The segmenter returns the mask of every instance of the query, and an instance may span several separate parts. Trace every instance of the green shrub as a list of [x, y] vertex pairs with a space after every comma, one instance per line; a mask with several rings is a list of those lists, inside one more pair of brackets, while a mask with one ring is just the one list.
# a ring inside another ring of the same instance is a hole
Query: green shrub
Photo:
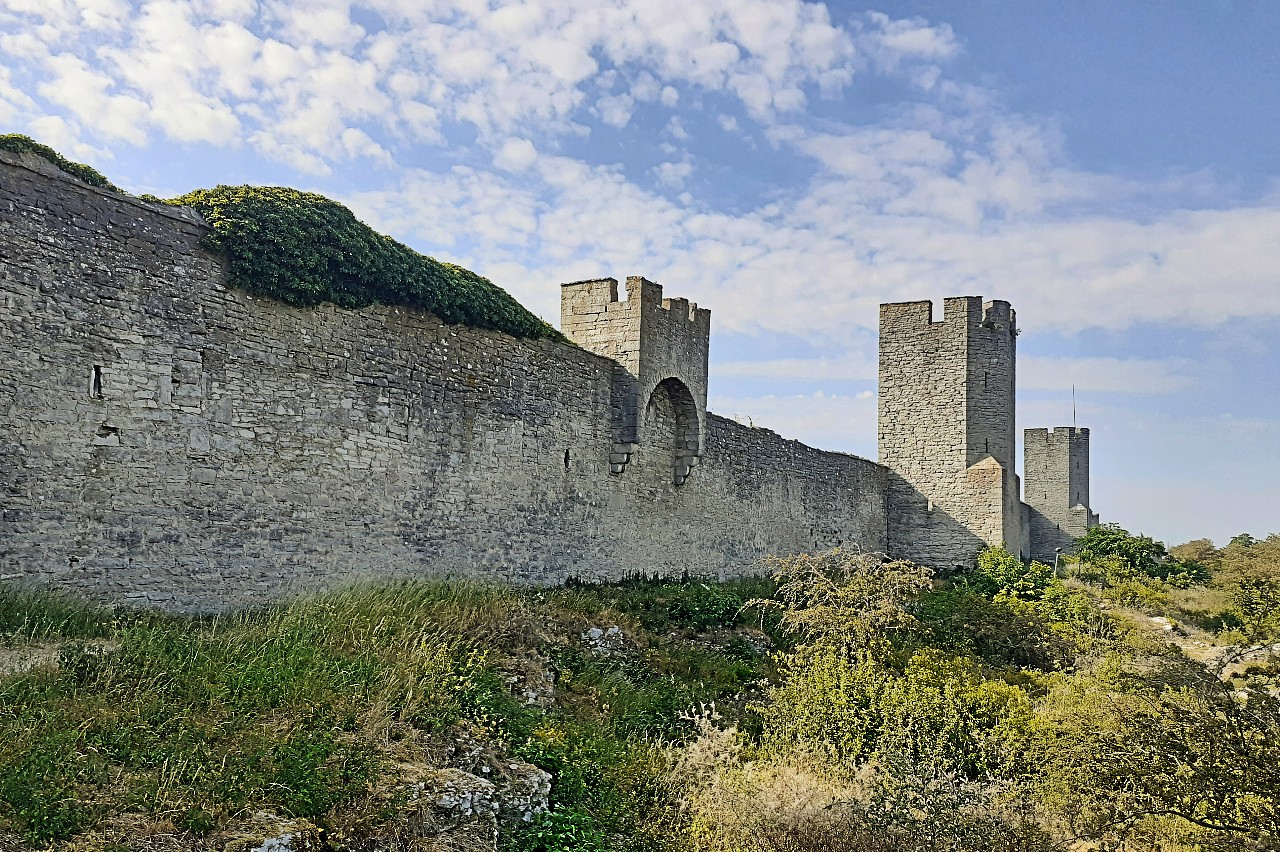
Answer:
[[1024, 563], [1002, 547], [988, 547], [978, 554], [976, 565], [966, 578], [969, 585], [989, 598], [999, 595], [1023, 599], [1038, 599], [1053, 580], [1053, 568], [1037, 561]]
[[518, 846], [509, 844], [505, 847], [512, 852], [557, 852], [606, 852], [609, 848], [606, 837], [589, 814], [569, 808], [557, 808], [537, 816], [529, 826], [517, 835]]
[[522, 338], [566, 339], [487, 279], [465, 269], [420, 254], [358, 221], [348, 208], [322, 196], [284, 187], [218, 186], [212, 189], [196, 190], [169, 201], [199, 211], [213, 229], [203, 242], [207, 249], [227, 255], [231, 285], [294, 305], [309, 306], [327, 302], [349, 309], [379, 303], [429, 311], [447, 323], [497, 330]]
[[1115, 524], [1104, 524], [1092, 528], [1078, 540], [1078, 558], [1083, 563], [1092, 563], [1101, 567], [1106, 582], [1126, 579], [1135, 574], [1164, 581], [1173, 587], [1185, 589], [1191, 585], [1207, 581], [1211, 574], [1206, 567], [1194, 561], [1182, 561], [1169, 555], [1164, 544], [1145, 535], [1134, 535]]
[[927, 638], [932, 645], [958, 654], [972, 654], [995, 666], [1015, 666], [1051, 671], [1063, 668], [1072, 658], [1071, 649], [1054, 628], [1052, 621], [1039, 613], [1031, 601], [1001, 597], [992, 600], [964, 586], [928, 591], [916, 603], [912, 609], [928, 631]]
[[[719, 582], [685, 579], [632, 577], [618, 583], [600, 584], [572, 581], [549, 595], [552, 601], [593, 616], [610, 612], [634, 617], [644, 629], [656, 633], [679, 629], [701, 632], [718, 627], [730, 627], [759, 621], [759, 613], [744, 614], [741, 607], [751, 599], [772, 596], [777, 585], [767, 577], [751, 577]], [[776, 617], [765, 621], [765, 629], [776, 626]]]
[[0, 149], [19, 154], [30, 153], [39, 156], [59, 169], [89, 185], [114, 190], [119, 190], [106, 177], [90, 166], [70, 161], [51, 148], [21, 134], [0, 134]]

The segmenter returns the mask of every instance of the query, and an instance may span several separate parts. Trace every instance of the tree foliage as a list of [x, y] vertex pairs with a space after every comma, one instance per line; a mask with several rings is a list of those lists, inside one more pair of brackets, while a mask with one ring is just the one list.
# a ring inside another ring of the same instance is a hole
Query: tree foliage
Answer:
[[1116, 524], [1103, 524], [1090, 529], [1077, 542], [1077, 554], [1080, 562], [1092, 565], [1098, 575], [1107, 583], [1115, 583], [1139, 577], [1149, 577], [1163, 580], [1178, 588], [1185, 588], [1194, 583], [1208, 579], [1208, 570], [1198, 562], [1184, 562], [1170, 554], [1163, 543], [1145, 535], [1132, 534]]
[[797, 635], [803, 643], [812, 646], [828, 645], [877, 651], [885, 640], [913, 629], [918, 623], [906, 606], [930, 586], [933, 570], [905, 561], [886, 561], [878, 555], [848, 550], [834, 549], [816, 554], [801, 554], [773, 561], [774, 579], [780, 585], [773, 601], [753, 601], [754, 605], [779, 605], [782, 611], [782, 628]]
[[1101, 524], [1090, 529], [1077, 542], [1077, 554], [1082, 561], [1093, 562], [1112, 557], [1120, 560], [1129, 569], [1155, 576], [1168, 554], [1164, 544], [1144, 535], [1134, 535], [1116, 524]]
[[989, 597], [1002, 596], [1031, 600], [1040, 598], [1048, 587], [1053, 576], [1053, 568], [1037, 561], [1024, 563], [1003, 547], [988, 547], [979, 553], [975, 568], [969, 573], [967, 578], [970, 585], [981, 593]]
[[1078, 835], [1116, 842], [1151, 822], [1172, 819], [1209, 833], [1201, 839], [1210, 844], [1227, 837], [1255, 844], [1243, 848], [1273, 849], [1280, 840], [1280, 702], [1264, 688], [1239, 688], [1198, 664], [1166, 648], [1144, 653], [1122, 647], [1092, 674], [1059, 681], [1041, 711], [1040, 761], [1050, 797]]
[[1227, 547], [1216, 554], [1217, 567], [1215, 581], [1229, 596], [1231, 613], [1238, 619], [1247, 637], [1253, 640], [1263, 640], [1280, 637], [1280, 535], [1272, 534], [1261, 540], [1243, 534], [1233, 538]]
[[776, 576], [784, 608], [781, 625], [801, 639], [784, 661], [785, 682], [770, 693], [770, 702], [763, 710], [765, 748], [779, 754], [799, 749], [821, 755], [834, 766], [849, 770], [871, 758], [931, 765], [943, 771], [978, 777], [1008, 764], [1019, 746], [1015, 729], [1026, 721], [1031, 707], [1022, 690], [983, 677], [980, 667], [971, 659], [919, 644], [924, 629], [911, 607], [930, 584], [930, 571], [907, 561], [885, 562], [871, 555], [836, 550], [781, 559]]

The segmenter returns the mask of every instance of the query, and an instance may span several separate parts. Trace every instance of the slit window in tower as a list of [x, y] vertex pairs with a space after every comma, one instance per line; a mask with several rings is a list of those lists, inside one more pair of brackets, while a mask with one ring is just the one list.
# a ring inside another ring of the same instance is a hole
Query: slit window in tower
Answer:
[[564, 467], [567, 471], [570, 467], [570, 452], [568, 448], [564, 452], [563, 461]]
[[93, 365], [90, 381], [90, 398], [99, 399], [103, 398], [102, 369], [101, 365]]

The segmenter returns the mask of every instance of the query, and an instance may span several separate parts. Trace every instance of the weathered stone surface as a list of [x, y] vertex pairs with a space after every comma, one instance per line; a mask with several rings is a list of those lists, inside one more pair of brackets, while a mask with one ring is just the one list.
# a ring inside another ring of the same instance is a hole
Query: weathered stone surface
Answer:
[[929, 301], [884, 305], [881, 310], [879, 456], [881, 463], [817, 450], [706, 411], [709, 313], [640, 277], [628, 278], [626, 299], [612, 278], [563, 285], [562, 330], [583, 348], [443, 324], [431, 315], [391, 307], [297, 309], [228, 289], [221, 260], [198, 247], [207, 227], [196, 213], [85, 186], [40, 161], [0, 152], [0, 577], [71, 588], [107, 599], [184, 611], [225, 609], [365, 578], [451, 574], [532, 583], [614, 578], [635, 571], [726, 576], [753, 570], [759, 557], [852, 544], [946, 569], [965, 564], [987, 543], [1043, 558], [1097, 521], [1088, 508], [1087, 429], [1057, 445], [1054, 432], [1028, 431], [1028, 505], [1021, 504], [1014, 466], [1015, 316], [1007, 302], [947, 298], [942, 321], [933, 323]]
[[1089, 507], [1089, 428], [1058, 427], [1053, 429], [1038, 428], [1024, 430], [1024, 493], [1029, 557], [1052, 564], [1056, 551], [1074, 553], [1076, 539], [1098, 524], [1098, 517]]
[[878, 460], [888, 468], [888, 552], [942, 569], [969, 564], [982, 546], [1005, 544], [1017, 552], [1022, 539], [1018, 478], [1014, 471], [1015, 438], [1014, 421], [1016, 318], [1008, 303], [969, 296], [945, 299], [942, 321], [932, 322], [932, 302], [924, 301], [881, 305], [880, 322]]
[[626, 365], [578, 347], [443, 324], [429, 314], [380, 306], [359, 310], [294, 308], [228, 289], [221, 260], [198, 247], [207, 227], [195, 213], [95, 189], [6, 153], [0, 153], [0, 576], [79, 590], [101, 598], [180, 611], [218, 610], [365, 578], [452, 574], [530, 583], [613, 578], [634, 571], [728, 575], [751, 571], [760, 556], [852, 544], [875, 551], [886, 547], [885, 469], [863, 458], [820, 451], [705, 412], [706, 313], [635, 278], [639, 301], [598, 304], [604, 313], [636, 311], [643, 338], [622, 337]]

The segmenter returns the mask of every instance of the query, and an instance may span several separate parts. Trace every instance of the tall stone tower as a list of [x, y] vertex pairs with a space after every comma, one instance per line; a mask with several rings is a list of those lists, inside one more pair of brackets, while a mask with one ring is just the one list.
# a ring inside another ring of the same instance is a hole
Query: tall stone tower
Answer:
[[983, 546], [1004, 544], [1017, 553], [1022, 537], [1018, 478], [1015, 472], [1015, 386], [1016, 316], [1008, 303], [968, 296], [945, 299], [942, 321], [933, 322], [931, 301], [882, 304], [880, 314], [878, 457], [889, 472], [888, 511], [888, 552], [943, 570], [968, 565]]
[[1029, 558], [1051, 563], [1057, 550], [1066, 553], [1074, 552], [1075, 539], [1085, 534], [1090, 527], [1098, 525], [1098, 516], [1089, 509], [1089, 429], [1072, 427], [1026, 429], [1024, 433], [1024, 501], [1027, 505]]
[[619, 300], [618, 281], [610, 277], [562, 284], [561, 330], [570, 340], [588, 350], [618, 361], [612, 388], [612, 403], [614, 440], [610, 455], [610, 473], [624, 476], [638, 453], [645, 453], [648, 461], [660, 460], [659, 468], [675, 487], [683, 484], [703, 452], [706, 414], [710, 312], [684, 299], [663, 299], [661, 285], [634, 275], [626, 280], [627, 299]]

